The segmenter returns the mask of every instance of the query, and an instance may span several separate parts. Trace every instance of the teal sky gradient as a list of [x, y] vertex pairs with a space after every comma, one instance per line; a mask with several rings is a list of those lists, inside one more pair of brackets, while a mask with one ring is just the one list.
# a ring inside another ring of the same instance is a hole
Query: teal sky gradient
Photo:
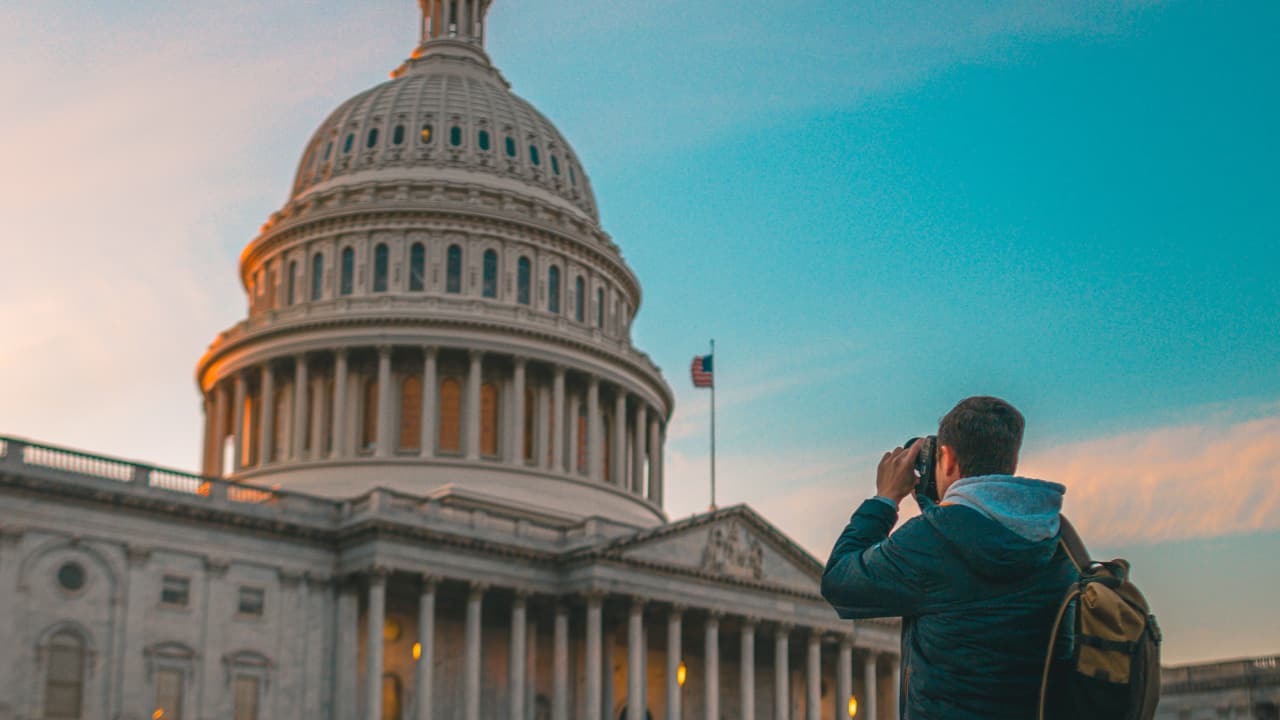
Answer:
[[[1133, 558], [1169, 634], [1165, 657], [1172, 662], [1280, 652], [1280, 624], [1253, 627], [1232, 619], [1271, 614], [1280, 576], [1260, 570], [1280, 549], [1280, 236], [1276, 222], [1280, 183], [1280, 2], [1246, 2], [770, 2], [597, 2], [497, 0], [491, 14], [489, 52], [517, 91], [561, 127], [592, 177], [603, 220], [645, 288], [634, 340], [663, 368], [678, 397], [669, 440], [672, 516], [706, 509], [707, 393], [690, 388], [688, 360], [716, 339], [720, 503], [748, 502], [821, 557], [857, 501], [871, 493], [880, 452], [928, 430], [962, 396], [993, 393], [1011, 400], [1028, 418], [1024, 463], [1049, 479], [1069, 476], [1068, 510], [1079, 517], [1132, 501], [1134, 533], [1095, 527], [1098, 548]], [[12, 168], [0, 215], [14, 274], [0, 289], [0, 311], [21, 339], [0, 352], [0, 432], [194, 468], [202, 423], [191, 371], [206, 343], [245, 313], [235, 260], [262, 222], [283, 203], [304, 144], [331, 108], [384, 78], [415, 44], [416, 4], [409, 0], [188, 3], [51, 0], [0, 10], [0, 92], [16, 100], [0, 110]], [[1097, 477], [1063, 466], [1071, 457], [1098, 464]], [[83, 268], [56, 271], [65, 257], [84, 257]], [[1208, 571], [1184, 583], [1186, 562]]]

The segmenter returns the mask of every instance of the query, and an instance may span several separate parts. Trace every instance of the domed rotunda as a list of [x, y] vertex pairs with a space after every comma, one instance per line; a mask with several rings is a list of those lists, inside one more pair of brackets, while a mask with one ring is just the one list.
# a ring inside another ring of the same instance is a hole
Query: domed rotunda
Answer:
[[197, 379], [205, 405], [204, 474], [340, 499], [378, 487], [470, 507], [503, 506], [567, 523], [593, 515], [644, 527], [664, 523], [662, 448], [674, 397], [654, 363], [631, 344], [630, 327], [642, 299], [639, 281], [601, 226], [590, 183], [575, 151], [549, 120], [512, 91], [483, 48], [489, 1], [424, 0], [421, 44], [387, 81], [346, 101], [330, 114], [306, 144], [289, 199], [242, 252], [239, 269], [249, 300], [249, 317], [218, 336], [198, 363]]

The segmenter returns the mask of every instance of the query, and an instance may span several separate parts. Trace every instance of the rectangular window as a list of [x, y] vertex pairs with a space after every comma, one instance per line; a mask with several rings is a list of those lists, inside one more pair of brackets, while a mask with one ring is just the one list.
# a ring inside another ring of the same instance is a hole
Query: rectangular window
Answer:
[[257, 677], [245, 675], [239, 675], [235, 677], [234, 692], [234, 720], [259, 720], [259, 703], [260, 683]]
[[188, 578], [169, 575], [165, 575], [162, 582], [161, 603], [168, 605], [183, 606], [188, 606], [190, 591], [190, 582]]
[[156, 695], [155, 710], [152, 716], [157, 720], [182, 720], [183, 714], [183, 672], [173, 669], [161, 669], [156, 672]]
[[265, 592], [262, 588], [245, 587], [241, 587], [239, 591], [239, 598], [238, 611], [240, 615], [258, 616], [262, 616], [264, 611], [265, 599]]

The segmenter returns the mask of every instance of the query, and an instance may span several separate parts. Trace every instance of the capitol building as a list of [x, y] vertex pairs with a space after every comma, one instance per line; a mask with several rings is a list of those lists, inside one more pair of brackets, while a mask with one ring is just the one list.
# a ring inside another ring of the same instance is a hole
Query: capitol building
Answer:
[[820, 720], [897, 718], [898, 630], [894, 621], [840, 621], [818, 593], [822, 564], [750, 507], [739, 505], [673, 521], [664, 512], [664, 444], [674, 396], [658, 367], [630, 339], [642, 298], [640, 282], [602, 225], [588, 175], [572, 146], [545, 116], [513, 93], [484, 47], [489, 0], [422, 0], [421, 42], [389, 80], [340, 104], [306, 142], [288, 199], [241, 252], [238, 273], [248, 297], [248, 317], [216, 336], [195, 367], [204, 410], [201, 473], [169, 470], [8, 435], [0, 443], [0, 720]]

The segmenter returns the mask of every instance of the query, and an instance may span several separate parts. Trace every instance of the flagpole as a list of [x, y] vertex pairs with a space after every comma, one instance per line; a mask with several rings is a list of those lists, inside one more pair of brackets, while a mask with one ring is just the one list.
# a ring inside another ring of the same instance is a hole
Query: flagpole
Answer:
[[711, 423], [710, 444], [711, 452], [710, 459], [711, 481], [711, 499], [710, 508], [713, 512], [716, 508], [715, 439], [716, 434], [715, 429], [715, 375], [716, 367], [714, 339], [711, 339], [710, 344], [712, 364], [711, 405]]

